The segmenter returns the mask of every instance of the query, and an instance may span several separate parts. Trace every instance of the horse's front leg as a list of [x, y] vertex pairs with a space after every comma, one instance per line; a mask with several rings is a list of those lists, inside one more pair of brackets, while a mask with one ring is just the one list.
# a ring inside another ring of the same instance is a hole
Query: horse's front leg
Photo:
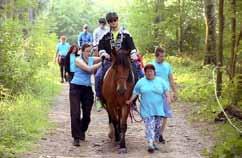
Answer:
[[124, 106], [121, 108], [121, 112], [120, 123], [121, 133], [120, 148], [119, 153], [127, 153], [127, 151], [125, 139], [125, 135], [127, 130], [127, 120], [129, 113], [129, 108], [126, 104], [126, 106]]
[[120, 133], [119, 122], [117, 118], [115, 118], [115, 116], [112, 116], [115, 115], [117, 114], [113, 114], [111, 117], [111, 115], [112, 114], [108, 113], [109, 122], [109, 126], [110, 130], [108, 135], [110, 139], [111, 139], [113, 143], [119, 143], [120, 139]]

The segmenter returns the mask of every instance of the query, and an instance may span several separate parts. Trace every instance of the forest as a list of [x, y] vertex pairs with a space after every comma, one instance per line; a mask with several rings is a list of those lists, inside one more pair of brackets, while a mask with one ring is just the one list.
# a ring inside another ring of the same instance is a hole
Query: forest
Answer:
[[217, 158], [233, 158], [242, 156], [242, 0], [125, 0], [121, 1], [109, 0], [0, 0], [0, 157], [15, 157], [16, 153], [31, 150], [31, 144], [39, 140], [46, 130], [55, 126], [48, 121], [47, 116], [52, 106], [53, 98], [61, 92], [62, 86], [59, 82], [59, 73], [58, 66], [55, 62], [56, 45], [60, 36], [65, 35], [70, 44], [76, 43], [78, 34], [82, 31], [82, 25], [88, 24], [91, 33], [98, 25], [98, 19], [105, 16], [107, 12], [114, 11], [119, 14], [121, 25], [128, 29], [134, 40], [136, 47], [144, 57], [145, 64], [154, 59], [154, 48], [158, 46], [164, 47], [167, 53], [167, 59], [174, 68], [175, 81], [178, 88], [178, 101], [189, 107], [188, 119], [192, 122], [200, 122], [212, 125], [212, 135], [215, 141], [211, 150], [204, 150], [202, 154], [206, 157]]

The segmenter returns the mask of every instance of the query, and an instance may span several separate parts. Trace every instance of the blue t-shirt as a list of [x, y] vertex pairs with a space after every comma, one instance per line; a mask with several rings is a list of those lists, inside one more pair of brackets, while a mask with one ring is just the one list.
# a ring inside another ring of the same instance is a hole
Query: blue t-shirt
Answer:
[[80, 48], [83, 44], [87, 43], [90, 44], [92, 44], [93, 41], [92, 34], [88, 32], [81, 32], [78, 37], [78, 41], [77, 41]]
[[157, 116], [165, 116], [163, 101], [163, 98], [164, 94], [168, 89], [167, 85], [163, 79], [159, 77], [155, 77], [153, 80], [149, 80], [145, 77], [144, 77], [140, 79], [136, 84], [133, 91], [133, 94], [137, 94], [141, 96], [141, 105], [140, 107], [141, 115], [144, 119], [144, 117]]
[[[78, 67], [76, 67], [76, 72], [75, 70], [74, 76], [71, 82], [72, 84], [81, 85], [87, 86], [91, 86], [91, 73], [89, 73], [85, 71]], [[89, 57], [88, 60], [88, 66], [92, 66], [94, 63], [94, 59], [93, 57]], [[81, 57], [82, 56], [78, 57], [81, 58]]]
[[70, 72], [75, 72], [76, 66], [75, 62], [76, 56], [74, 53], [71, 53], [70, 56]]
[[150, 64], [153, 64], [155, 68], [156, 72], [156, 76], [160, 77], [165, 80], [165, 82], [168, 84], [169, 90], [170, 88], [169, 75], [172, 74], [172, 68], [170, 64], [168, 62], [164, 61], [161, 63], [159, 63], [155, 61], [154, 61]]
[[69, 43], [65, 42], [66, 43], [60, 43], [62, 42], [58, 43], [56, 47], [56, 51], [57, 51], [59, 55], [64, 56], [66, 56], [68, 52], [70, 47]]

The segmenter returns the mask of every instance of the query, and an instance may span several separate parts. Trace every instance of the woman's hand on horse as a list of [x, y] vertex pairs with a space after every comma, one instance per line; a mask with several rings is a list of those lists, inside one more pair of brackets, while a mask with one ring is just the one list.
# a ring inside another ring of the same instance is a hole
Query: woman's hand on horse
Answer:
[[125, 103], [129, 105], [133, 102], [131, 100], [127, 100]]

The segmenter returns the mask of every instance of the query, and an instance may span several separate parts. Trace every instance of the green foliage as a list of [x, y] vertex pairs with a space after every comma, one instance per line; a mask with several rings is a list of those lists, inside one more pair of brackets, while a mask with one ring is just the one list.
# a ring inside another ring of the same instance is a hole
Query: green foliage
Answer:
[[100, 17], [104, 17], [104, 14], [106, 10], [105, 8], [99, 8], [93, 3], [95, 2], [84, 0], [71, 0], [73, 1], [67, 0], [58, 1], [60, 0], [54, 0], [52, 4], [52, 12], [50, 13], [50, 17], [53, 17], [54, 20], [56, 25], [55, 31], [58, 36], [65, 35], [67, 36], [69, 42], [72, 43], [76, 43], [79, 32], [81, 32], [84, 24], [88, 24], [89, 26], [89, 30], [92, 31], [98, 24], [98, 20]]
[[[190, 102], [194, 102], [191, 113], [193, 121], [201, 121], [210, 122], [214, 120], [221, 111], [215, 99], [214, 92], [214, 85], [212, 72], [214, 68], [213, 66], [201, 66], [201, 60], [197, 60], [183, 56], [182, 58], [180, 57], [170, 56], [167, 60], [173, 65], [175, 74], [174, 74], [176, 82], [178, 86], [179, 97], [181, 101]], [[213, 158], [219, 158], [223, 157], [225, 158], [236, 157], [241, 157], [242, 145], [241, 136], [239, 136], [238, 132], [227, 123], [220, 126], [218, 123], [219, 128], [216, 131], [215, 140], [218, 140], [215, 145], [212, 152], [207, 154], [209, 156]], [[226, 76], [224, 71], [223, 86], [223, 92], [220, 101], [224, 108], [231, 104], [231, 99], [234, 95], [235, 91], [234, 90], [236, 86], [230, 82], [228, 76]], [[233, 119], [233, 123], [242, 130], [242, 125], [240, 121]]]
[[[177, 51], [178, 47], [178, 41], [179, 19], [180, 15], [178, 11], [179, 5], [176, 1], [165, 1], [161, 6], [157, 8], [158, 1], [148, 1], [134, 0], [131, 4], [129, 8], [130, 12], [128, 12], [128, 27], [130, 31], [133, 35], [137, 46], [143, 51], [140, 52], [151, 52], [154, 50], [154, 46], [160, 45], [166, 48], [169, 53], [173, 54]], [[202, 13], [203, 7], [201, 1], [189, 0], [184, 1], [180, 0], [183, 2], [182, 7], [182, 33], [183, 49], [187, 52], [194, 52], [203, 49], [205, 35], [204, 18]], [[159, 1], [161, 3], [164, 1]]]
[[37, 140], [45, 131], [49, 126], [47, 118], [48, 111], [50, 107], [49, 104], [51, 102], [52, 98], [59, 90], [59, 86], [58, 82], [52, 82], [57, 80], [57, 70], [55, 66], [51, 66], [49, 72], [44, 69], [39, 69], [39, 72], [33, 77], [36, 78], [35, 83], [33, 89], [26, 90], [25, 92], [17, 96], [16, 96], [14, 100], [5, 100], [0, 102], [0, 114], [1, 112], [0, 121], [0, 126], [5, 128], [0, 128], [0, 155], [5, 153], [18, 152], [25, 150], [30, 147], [30, 143]]
[[34, 22], [28, 20], [28, 11], [29, 7], [36, 9], [38, 8], [37, 1], [23, 0], [25, 1], [10, 1], [4, 6], [4, 10], [1, 12], [1, 16], [4, 20], [0, 24], [0, 108], [0, 158], [8, 157], [6, 158], [15, 157], [15, 153], [25, 150], [35, 141], [41, 136], [49, 125], [47, 118], [47, 114], [53, 97], [60, 89], [60, 85], [58, 83], [58, 72], [57, 65], [54, 65], [53, 60], [55, 55], [56, 35], [51, 33], [52, 21], [45, 15], [39, 15]]
[[48, 27], [47, 23], [44, 23], [43, 19], [40, 19], [30, 28], [33, 29], [28, 32], [29, 36], [24, 38], [22, 30], [24, 26], [23, 26], [21, 22], [17, 21], [7, 20], [5, 22], [1, 27], [0, 34], [0, 64], [2, 65], [0, 68], [0, 77], [1, 83], [13, 93], [22, 92], [20, 91], [32, 86], [31, 83], [34, 74], [42, 67], [48, 65], [48, 63], [53, 61], [56, 36], [53, 34], [48, 34]]
[[153, 44], [153, 35], [152, 31], [153, 29], [152, 22], [154, 18], [154, 15], [153, 8], [152, 4], [145, 1], [141, 1], [137, 0], [133, 2], [129, 9], [130, 10], [132, 10], [132, 12], [129, 12], [128, 15], [128, 29], [131, 33], [132, 34], [136, 45], [143, 53], [151, 51], [153, 47], [152, 42]]
[[[211, 153], [208, 155], [212, 158], [240, 158], [242, 155], [242, 141], [241, 136], [237, 133], [234, 132], [234, 128], [233, 130], [230, 125], [226, 124], [219, 128], [218, 137], [223, 139], [218, 140], [218, 141], [217, 145], [215, 145], [213, 153]], [[237, 123], [237, 126], [239, 126], [239, 123]], [[240, 122], [240, 126], [242, 125]]]
[[[1, 79], [3, 85], [15, 92], [16, 90], [25, 85], [24, 82], [30, 75], [31, 78], [31, 72], [28, 67], [29, 66], [28, 62], [24, 59], [24, 50], [22, 46], [23, 42], [22, 40], [21, 27], [18, 22], [16, 22], [8, 20], [1, 26], [0, 35], [0, 64], [2, 65], [0, 68], [0, 81]], [[18, 79], [22, 77], [22, 80]], [[25, 70], [24, 72], [20, 70]]]

